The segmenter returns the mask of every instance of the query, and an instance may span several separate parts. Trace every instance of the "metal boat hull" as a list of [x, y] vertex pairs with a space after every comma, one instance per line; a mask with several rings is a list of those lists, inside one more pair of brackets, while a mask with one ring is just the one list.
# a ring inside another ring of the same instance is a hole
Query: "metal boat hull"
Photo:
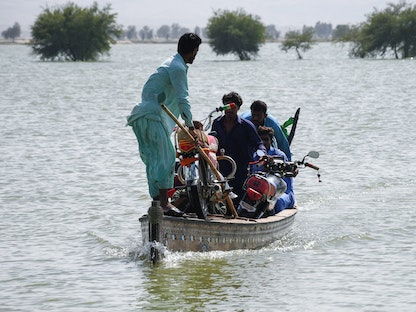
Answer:
[[220, 215], [214, 215], [208, 216], [207, 220], [195, 218], [183, 218], [163, 216], [157, 226], [149, 222], [149, 216], [146, 214], [140, 218], [143, 243], [151, 241], [150, 237], [158, 237], [160, 242], [170, 251], [179, 251], [183, 252], [190, 251], [226, 251], [240, 249], [255, 249], [263, 247], [282, 237], [287, 231], [294, 221], [297, 209], [293, 208], [283, 210], [274, 216], [258, 219], [236, 218], [227, 217]]

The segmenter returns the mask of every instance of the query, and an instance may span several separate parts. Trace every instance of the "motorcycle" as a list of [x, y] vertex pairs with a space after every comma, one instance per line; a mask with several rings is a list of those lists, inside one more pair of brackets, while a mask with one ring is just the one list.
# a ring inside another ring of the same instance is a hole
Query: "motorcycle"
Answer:
[[[173, 201], [177, 201], [180, 197], [188, 199], [182, 209], [186, 213], [195, 212], [200, 219], [205, 219], [208, 214], [225, 214], [227, 211], [227, 203], [229, 203], [229, 196], [233, 196], [232, 190], [228, 183], [229, 179], [233, 178], [236, 170], [236, 165], [234, 161], [230, 156], [222, 155], [217, 156], [218, 146], [218, 140], [213, 134], [207, 132], [211, 125], [214, 112], [221, 112], [231, 108], [234, 102], [217, 108], [210, 112], [207, 118], [196, 124], [195, 131], [198, 136], [198, 143], [201, 148], [196, 148], [194, 141], [190, 139], [183, 129], [179, 128], [175, 129], [174, 136], [175, 147], [177, 154], [178, 163], [175, 178], [176, 182], [176, 186], [171, 195]], [[218, 169], [218, 161], [228, 161], [232, 167], [232, 171], [228, 176], [224, 177], [218, 171], [211, 167], [213, 165]], [[208, 156], [209, 160], [201, 154], [201, 150]], [[175, 203], [176, 207], [181, 205]]]
[[273, 211], [277, 200], [286, 190], [286, 184], [282, 177], [293, 177], [297, 176], [299, 169], [308, 167], [318, 171], [318, 178], [320, 183], [319, 167], [305, 161], [307, 157], [315, 158], [319, 158], [319, 152], [311, 151], [300, 161], [285, 162], [281, 157], [275, 156], [267, 156], [261, 151], [257, 151], [257, 155], [261, 157], [256, 161], [250, 163], [248, 167], [248, 176], [243, 186], [244, 194], [237, 209], [238, 215], [242, 217], [252, 218], [256, 219], [268, 216], [269, 212]]

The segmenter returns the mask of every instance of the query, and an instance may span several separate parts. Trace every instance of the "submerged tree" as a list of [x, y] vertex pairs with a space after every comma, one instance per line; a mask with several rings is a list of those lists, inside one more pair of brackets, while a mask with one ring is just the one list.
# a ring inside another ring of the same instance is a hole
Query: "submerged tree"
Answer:
[[259, 46], [265, 42], [265, 27], [261, 22], [259, 17], [246, 14], [244, 10], [240, 9], [236, 11], [220, 10], [214, 12], [214, 16], [209, 19], [207, 27], [207, 35], [210, 40], [209, 43], [217, 55], [223, 55], [233, 53], [237, 55], [240, 60], [250, 60], [252, 56], [256, 56], [259, 50]]
[[110, 49], [110, 44], [115, 42], [115, 38], [119, 37], [122, 33], [121, 27], [115, 24], [115, 19], [117, 14], [110, 14], [111, 7], [109, 4], [100, 10], [96, 1], [92, 6], [88, 8], [81, 8], [73, 3], [69, 3], [61, 8], [57, 8], [53, 9], [47, 8], [38, 16], [34, 24], [31, 28], [32, 38], [32, 47], [33, 53], [40, 55], [42, 60], [52, 60], [59, 58], [75, 61], [87, 61], [96, 60], [100, 54], [107, 53]]
[[163, 38], [167, 40], [169, 39], [170, 33], [170, 26], [166, 25], [162, 25], [157, 31], [157, 35], [159, 38]]
[[280, 35], [280, 31], [277, 31], [275, 25], [269, 25], [267, 26], [266, 27], [266, 39], [270, 40], [274, 40], [274, 41], [278, 39]]
[[170, 38], [172, 39], [176, 39], [181, 37], [184, 34], [190, 32], [190, 31], [188, 28], [184, 27], [177, 23], [173, 23], [171, 26], [170, 34]]
[[345, 24], [340, 24], [335, 27], [332, 32], [332, 40], [336, 42], [339, 41], [343, 41], [343, 38], [346, 38], [351, 32], [351, 28], [349, 25]]
[[138, 36], [136, 28], [134, 25], [129, 25], [124, 33], [125, 37], [130, 40], [137, 40]]
[[21, 33], [21, 28], [19, 23], [15, 22], [13, 26], [14, 27], [9, 27], [9, 28], [2, 32], [2, 36], [6, 39], [12, 39], [13, 43], [15, 40], [15, 39], [19, 37]]
[[142, 41], [146, 40], [150, 40], [153, 39], [153, 30], [149, 28], [151, 27], [145, 26], [139, 31], [139, 35]]
[[285, 34], [285, 38], [281, 45], [281, 49], [287, 53], [290, 49], [295, 49], [296, 53], [297, 53], [298, 59], [302, 59], [301, 51], [305, 52], [310, 49], [313, 43], [313, 37], [314, 31], [311, 29], [305, 29], [302, 33], [299, 31], [290, 31]]
[[314, 34], [316, 39], [325, 39], [325, 40], [330, 38], [333, 30], [332, 25], [333, 24], [327, 23], [322, 23], [318, 21], [315, 25], [314, 30]]
[[405, 1], [402, 1], [397, 4], [390, 3], [386, 9], [382, 11], [375, 11], [367, 17], [367, 21], [354, 28], [350, 35], [343, 38], [343, 41], [351, 41], [353, 46], [350, 52], [352, 56], [364, 58], [369, 57], [384, 56], [392, 53], [396, 59], [416, 56], [416, 6], [407, 5]]

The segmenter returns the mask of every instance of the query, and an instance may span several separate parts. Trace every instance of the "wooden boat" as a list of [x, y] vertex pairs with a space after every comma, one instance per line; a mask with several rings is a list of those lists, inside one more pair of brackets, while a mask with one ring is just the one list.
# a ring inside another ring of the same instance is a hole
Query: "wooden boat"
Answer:
[[[194, 206], [195, 210], [199, 211], [199, 214], [191, 214], [186, 217], [164, 216], [159, 201], [153, 201], [147, 213], [140, 218], [143, 244], [152, 243], [150, 250], [150, 259], [155, 263], [160, 259], [160, 253], [154, 242], [162, 244], [167, 250], [180, 252], [227, 251], [241, 249], [256, 249], [266, 246], [282, 237], [293, 223], [297, 212], [296, 208], [285, 209], [273, 216], [255, 219], [243, 217], [239, 217], [230, 196], [228, 194], [225, 201], [232, 216], [217, 214], [207, 214], [202, 211], [202, 205], [198, 208]], [[208, 155], [198, 143], [194, 147], [199, 155], [199, 170], [205, 172], [209, 167], [217, 181], [223, 181], [223, 177], [212, 162]], [[194, 139], [188, 131], [162, 103], [162, 108], [176, 123], [190, 141], [194, 143]], [[303, 160], [292, 164], [297, 168], [301, 165], [310, 167], [319, 170], [316, 166], [303, 162], [307, 156], [317, 158], [320, 154], [316, 152], [310, 152]], [[206, 179], [210, 174], [199, 174]], [[195, 185], [191, 180], [190, 189]], [[202, 185], [210, 185], [206, 180]]]
[[148, 242], [159, 242], [165, 246], [168, 250], [184, 252], [189, 251], [199, 252], [208, 251], [225, 251], [241, 249], [257, 249], [267, 245], [282, 237], [293, 223], [297, 210], [296, 208], [286, 209], [273, 216], [257, 219], [253, 219], [220, 215], [208, 215], [206, 219], [200, 219], [192, 215], [186, 218], [179, 217], [163, 216], [160, 207], [153, 206], [149, 208], [148, 214], [143, 215], [140, 219], [142, 236], [144, 244]]

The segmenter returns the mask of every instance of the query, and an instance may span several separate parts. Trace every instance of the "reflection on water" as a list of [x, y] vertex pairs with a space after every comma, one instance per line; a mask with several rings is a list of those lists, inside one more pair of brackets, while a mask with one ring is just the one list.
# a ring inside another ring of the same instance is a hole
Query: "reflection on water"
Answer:
[[217, 255], [215, 252], [200, 254], [171, 254], [160, 263], [154, 267], [150, 266], [144, 268], [144, 273], [146, 280], [142, 286], [147, 290], [143, 295], [138, 297], [138, 302], [141, 303], [141, 307], [148, 310], [179, 310], [185, 306], [190, 310], [199, 310], [207, 306], [221, 306], [221, 301], [228, 301], [228, 297], [239, 290], [237, 289], [241, 286], [233, 276], [234, 266], [227, 261], [223, 255]]

